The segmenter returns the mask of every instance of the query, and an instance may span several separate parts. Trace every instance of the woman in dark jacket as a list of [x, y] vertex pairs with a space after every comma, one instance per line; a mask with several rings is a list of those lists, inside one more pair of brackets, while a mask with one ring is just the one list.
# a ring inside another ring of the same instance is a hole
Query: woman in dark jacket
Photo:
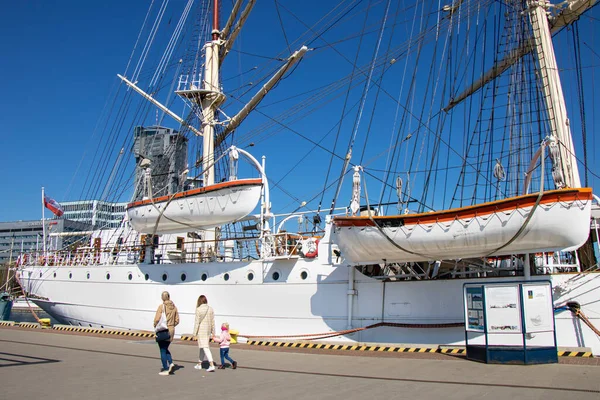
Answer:
[[169, 334], [169, 338], [165, 340], [160, 340], [157, 334], [157, 341], [160, 351], [162, 365], [162, 369], [159, 375], [165, 376], [171, 374], [175, 366], [172, 359], [171, 354], [168, 348], [174, 337], [175, 328], [179, 323], [179, 316], [177, 308], [171, 300], [169, 293], [165, 291], [161, 296], [163, 302], [157, 309], [154, 320], [154, 327], [156, 327], [160, 321], [163, 311], [165, 312], [167, 329]]

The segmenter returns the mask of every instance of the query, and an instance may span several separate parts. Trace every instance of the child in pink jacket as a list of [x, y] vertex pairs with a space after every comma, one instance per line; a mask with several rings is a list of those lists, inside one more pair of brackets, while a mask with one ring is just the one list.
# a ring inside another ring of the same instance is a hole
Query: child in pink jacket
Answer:
[[221, 365], [217, 368], [221, 369], [225, 369], [224, 361], [226, 359], [231, 362], [233, 370], [237, 368], [237, 362], [233, 360], [233, 359], [229, 357], [229, 348], [231, 341], [231, 337], [229, 333], [229, 324], [225, 322], [221, 327], [221, 333], [220, 337], [213, 336], [213, 341], [220, 343], [220, 351]]

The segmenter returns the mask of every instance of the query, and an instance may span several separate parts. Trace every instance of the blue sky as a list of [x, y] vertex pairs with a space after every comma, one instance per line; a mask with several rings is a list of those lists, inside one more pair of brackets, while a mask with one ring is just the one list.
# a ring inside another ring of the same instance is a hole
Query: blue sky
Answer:
[[3, 53], [0, 68], [2, 96], [0, 100], [0, 132], [3, 150], [2, 155], [5, 172], [2, 176], [2, 199], [0, 203], [0, 221], [39, 219], [41, 215], [40, 187], [45, 186], [48, 194], [58, 200], [68, 197], [73, 188], [71, 181], [93, 132], [117, 72], [122, 71], [125, 65], [146, 9], [146, 2], [107, 2], [104, 6], [95, 2], [30, 0], [4, 3], [0, 15], [0, 47]]
[[[40, 188], [44, 186], [48, 195], [59, 201], [84, 198], [82, 186], [89, 169], [103, 121], [102, 112], [117, 82], [116, 73], [123, 73], [150, 1], [123, 1], [109, 0], [102, 3], [68, 0], [54, 2], [30, 0], [6, 2], [0, 15], [0, 46], [3, 54], [1, 63], [0, 132], [5, 170], [1, 181], [3, 195], [0, 199], [0, 221], [40, 219], [41, 213]], [[284, 204], [292, 203], [292, 209], [301, 201], [313, 197], [303, 189], [314, 182], [319, 188], [323, 187], [321, 175], [326, 171], [329, 157], [298, 136], [280, 136], [275, 145], [259, 143], [252, 151], [256, 157], [268, 152], [267, 171], [276, 180], [288, 172], [278, 167], [278, 161], [300, 160], [306, 152], [311, 153], [289, 178], [291, 197], [275, 192], [272, 196]], [[238, 42], [246, 52], [273, 55], [272, 49], [282, 50], [285, 46], [278, 20], [272, 9], [272, 1], [259, 1], [251, 15], [248, 24]], [[322, 13], [311, 12], [311, 6], [320, 2], [286, 3], [305, 23], [313, 24]], [[328, 121], [321, 126], [293, 125], [303, 133], [314, 133], [315, 142], [335, 126]], [[295, 38], [304, 28], [287, 13], [280, 9], [288, 38]], [[301, 79], [312, 79], [318, 67], [307, 62], [293, 73]], [[231, 53], [227, 61], [241, 71], [251, 69], [253, 61], [242, 61], [240, 54]], [[166, 16], [176, 22], [183, 0], [173, 0]], [[597, 81], [600, 57], [584, 60]], [[287, 104], [271, 105], [265, 100], [263, 111], [276, 116]], [[592, 132], [588, 132], [590, 156], [595, 159], [599, 145]], [[285, 80], [277, 90], [277, 95], [300, 88]], [[587, 112], [598, 120], [597, 103], [589, 102]], [[588, 45], [600, 55], [598, 41], [590, 36]], [[332, 68], [323, 68], [318, 71], [324, 75], [338, 73]], [[359, 13], [349, 24], [362, 24]], [[334, 54], [330, 59], [331, 63], [339, 62], [341, 58]], [[225, 71], [224, 79], [233, 78], [234, 72]], [[239, 103], [230, 97], [232, 108], [239, 108]], [[599, 179], [591, 177], [592, 186], [600, 184]], [[343, 195], [344, 201], [349, 199], [350, 193], [346, 189]], [[593, 16], [598, 18], [600, 6], [595, 8]], [[349, 64], [340, 61], [340, 66], [349, 70]], [[324, 2], [330, 9], [338, 2]], [[226, 84], [235, 87], [235, 77]], [[316, 40], [312, 45], [318, 47], [324, 44]], [[334, 40], [334, 33], [328, 33], [327, 39]], [[326, 208], [331, 200], [330, 196], [325, 198]], [[351, 132], [351, 126], [345, 125], [346, 132]], [[266, 25], [270, 34], [262, 33]], [[347, 42], [348, 49], [356, 42]], [[564, 40], [560, 46], [570, 46]], [[335, 111], [335, 118], [339, 118], [339, 111]], [[339, 168], [333, 172], [339, 176]]]
[[[82, 189], [104, 122], [102, 113], [118, 80], [115, 74], [123, 73], [150, 1], [119, 1], [111, 0], [101, 3], [64, 0], [56, 2], [33, 0], [7, 3], [0, 14], [0, 44], [4, 55], [0, 68], [0, 72], [5, 78], [0, 85], [5, 96], [0, 97], [0, 132], [4, 149], [3, 158], [9, 172], [2, 176], [2, 185], [11, 195], [0, 198], [0, 221], [40, 219], [41, 213], [40, 189], [44, 186], [47, 194], [58, 201], [71, 201], [85, 198]], [[256, 6], [238, 42], [248, 51], [260, 46], [271, 46], [274, 36], [248, 33], [262, 27], [267, 19], [273, 21], [272, 4]], [[174, 24], [184, 4], [184, 0], [172, 0], [166, 15]], [[306, 22], [313, 23], [320, 15], [312, 13], [299, 3], [296, 10]], [[242, 66], [239, 56], [231, 54], [228, 62], [243, 70], [252, 67], [253, 63]], [[300, 25], [286, 25], [287, 34], [293, 37], [305, 29]], [[231, 107], [239, 109], [240, 103], [230, 99]], [[295, 148], [300, 152], [310, 150], [310, 146]], [[277, 48], [280, 49], [284, 39], [278, 38]], [[176, 123], [166, 122], [169, 127], [177, 128]], [[254, 155], [260, 159], [262, 147]], [[274, 154], [273, 161], [277, 160], [282, 155]], [[235, 79], [228, 84], [235, 86]], [[274, 53], [271, 47], [266, 53]], [[309, 74], [300, 70], [299, 74]]]
[[[0, 85], [3, 95], [0, 99], [0, 133], [4, 150], [2, 156], [7, 169], [1, 180], [5, 195], [0, 200], [0, 221], [41, 219], [41, 187], [45, 186], [46, 194], [59, 201], [70, 201], [84, 198], [82, 186], [90, 166], [103, 122], [102, 113], [118, 80], [116, 74], [124, 71], [150, 2], [141, 0], [129, 1], [110, 0], [102, 3], [71, 0], [52, 2], [41, 0], [8, 2], [0, 15], [0, 44], [3, 54], [0, 72], [4, 78]], [[183, 6], [184, 0], [172, 0], [166, 15], [174, 24]], [[250, 23], [260, 26], [265, 20], [261, 7], [255, 7]], [[176, 124], [166, 122], [170, 127], [177, 128]], [[248, 40], [242, 35], [238, 42]]]

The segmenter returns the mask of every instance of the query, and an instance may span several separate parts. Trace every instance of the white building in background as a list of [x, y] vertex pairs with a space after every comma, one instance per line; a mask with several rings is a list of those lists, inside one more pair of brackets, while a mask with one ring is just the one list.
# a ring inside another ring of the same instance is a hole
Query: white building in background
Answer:
[[115, 203], [98, 200], [82, 200], [84, 201], [60, 202], [61, 207], [63, 208], [64, 214], [60, 217], [54, 217], [54, 219], [65, 219], [79, 222], [91, 225], [96, 229], [106, 229], [119, 227], [124, 219], [127, 203]]
[[[43, 227], [41, 219], [31, 221], [22, 221], [0, 222], [0, 265], [7, 263], [12, 260], [14, 263], [21, 252], [29, 253], [42, 252], [44, 245]], [[46, 231], [46, 246], [49, 251], [59, 250], [75, 243], [83, 241], [87, 242], [87, 235], [84, 233], [91, 229], [90, 225], [81, 222], [62, 219], [58, 220], [45, 219]], [[61, 233], [71, 233], [67, 236], [55, 235]], [[82, 235], [76, 235], [77, 232], [82, 232]]]

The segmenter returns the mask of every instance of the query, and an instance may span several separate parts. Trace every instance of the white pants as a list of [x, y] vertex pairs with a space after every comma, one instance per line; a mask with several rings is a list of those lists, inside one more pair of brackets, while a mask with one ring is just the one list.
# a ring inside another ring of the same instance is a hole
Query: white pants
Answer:
[[[199, 361], [201, 362], [205, 359], [209, 361], [212, 365], [213, 361], [213, 358], [209, 347], [204, 347], [206, 348], [200, 348], [199, 353]], [[203, 356], [204, 354], [204, 358]]]

